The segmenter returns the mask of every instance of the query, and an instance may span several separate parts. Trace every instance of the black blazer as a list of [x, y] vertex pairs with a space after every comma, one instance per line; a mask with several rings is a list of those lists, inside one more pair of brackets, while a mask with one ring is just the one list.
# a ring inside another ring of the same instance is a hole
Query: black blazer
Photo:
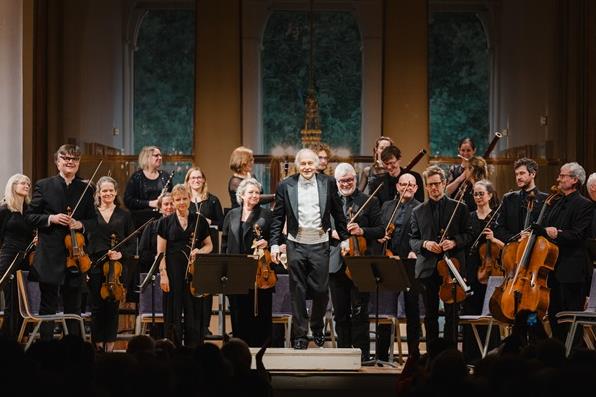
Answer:
[[[522, 206], [527, 206], [527, 203], [522, 202], [521, 190], [510, 192], [504, 195], [501, 208], [496, 220], [496, 227], [494, 230], [495, 236], [500, 240], [506, 243], [523, 229], [524, 219], [522, 215]], [[536, 198], [530, 218], [530, 224], [536, 221], [546, 198], [547, 194], [537, 190]]]
[[[298, 231], [298, 182], [299, 174], [295, 174], [287, 178], [278, 186], [275, 197], [275, 202], [271, 230], [271, 238], [270, 245], [281, 245], [285, 240], [282, 234], [282, 230], [285, 222], [287, 221], [287, 233], [296, 236]], [[343, 241], [349, 237], [346, 227], [346, 220], [343, 212], [342, 203], [338, 193], [336, 184], [334, 179], [324, 175], [318, 174], [315, 176], [318, 189], [320, 211], [322, 224], [322, 228], [326, 231], [332, 228], [331, 217], [333, 217], [335, 224], [335, 228]]]
[[[39, 281], [45, 283], [57, 285], [62, 284], [65, 278], [67, 250], [65, 246], [64, 239], [70, 229], [64, 226], [53, 224], [49, 225], [48, 219], [50, 215], [67, 212], [67, 206], [73, 209], [84, 191], [87, 184], [77, 176], [68, 187], [60, 174], [37, 181], [35, 185], [32, 200], [26, 212], [26, 218], [32, 225], [38, 229], [38, 243], [33, 266]], [[82, 222], [87, 233], [95, 227], [97, 222], [93, 197], [93, 188], [89, 187], [74, 214], [73, 218]]]
[[[385, 185], [380, 188], [376, 196], [380, 200], [381, 205], [388, 201], [393, 200], [397, 195], [396, 183], [398, 182], [399, 177], [393, 177], [386, 173], [374, 180], [374, 181], [370, 186], [369, 194], [372, 194], [381, 182]], [[415, 177], [418, 188], [415, 194], [414, 198], [420, 202], [424, 202], [424, 185], [423, 180], [420, 174], [411, 170], [407, 172]], [[405, 168], [400, 168], [401, 170], [400, 176], [405, 172]]]
[[593, 211], [591, 202], [577, 191], [554, 202], [551, 208], [547, 208], [548, 212], [542, 225], [546, 227], [550, 226], [555, 227], [559, 230], [557, 238], [552, 241], [560, 248], [554, 273], [557, 280], [563, 283], [576, 283], [585, 282], [592, 274], [592, 267], [585, 244], [585, 240], [589, 237]]
[[[226, 214], [223, 225], [222, 240], [222, 244], [221, 249], [223, 253], [233, 254], [252, 253], [251, 247], [254, 237], [253, 230], [253, 226], [258, 223], [261, 228], [261, 237], [269, 242], [271, 221], [272, 215], [270, 210], [258, 206], [255, 207], [245, 223], [251, 226], [242, 232], [240, 229], [242, 211], [242, 207], [237, 207], [231, 210]], [[245, 248], [241, 253], [241, 247]]]
[[[399, 235], [393, 235], [390, 247], [396, 255], [405, 260], [412, 249], [410, 245], [411, 221], [411, 216], [413, 209], [417, 207], [420, 203], [419, 201], [413, 198], [405, 204], [405, 212], [403, 229], [400, 231]], [[389, 221], [392, 214], [399, 199], [393, 199], [395, 200], [388, 201], [384, 203], [381, 211], [382, 213], [381, 218], [383, 227], [385, 227]]]
[[[433, 220], [432, 211], [429, 200], [428, 200], [419, 205], [412, 211], [410, 243], [412, 249], [417, 255], [415, 275], [416, 278], [423, 278], [430, 277], [433, 273], [436, 267], [436, 263], [443, 256], [431, 252], [421, 247], [425, 240], [437, 241], [440, 232], [439, 225], [434, 225]], [[470, 220], [470, 215], [467, 206], [463, 203], [458, 206], [457, 211], [449, 228], [448, 236], [456, 242], [456, 248], [449, 253], [451, 257], [457, 258], [461, 265], [460, 273], [465, 275], [465, 253], [466, 247], [473, 239]], [[447, 197], [443, 197], [446, 201], [441, 220], [441, 226], [446, 227], [452, 214], [456, 207], [457, 202]]]

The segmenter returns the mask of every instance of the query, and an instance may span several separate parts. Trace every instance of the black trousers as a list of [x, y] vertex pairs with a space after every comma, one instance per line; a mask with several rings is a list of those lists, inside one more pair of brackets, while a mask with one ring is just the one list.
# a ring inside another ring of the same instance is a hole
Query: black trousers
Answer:
[[[426, 332], [426, 338], [427, 344], [439, 337], [439, 324], [438, 320], [439, 312], [439, 288], [442, 283], [441, 277], [437, 274], [436, 271], [429, 277], [419, 279], [422, 289], [422, 294], [425, 310], [425, 317], [424, 321]], [[459, 308], [459, 304], [444, 304], [445, 317], [444, 338], [447, 340], [457, 344], [458, 329], [457, 331], [459, 317], [458, 312]]]
[[264, 290], [258, 288], [257, 305], [258, 312], [256, 316], [254, 309], [254, 289], [247, 294], [230, 295], [229, 297], [233, 336], [242, 339], [251, 347], [261, 347], [267, 339], [272, 337], [272, 296], [273, 288]]
[[308, 318], [306, 302], [307, 296], [311, 297], [313, 301], [310, 318], [310, 326], [313, 334], [323, 334], [324, 318], [328, 301], [329, 257], [329, 242], [314, 244], [302, 244], [287, 240], [287, 249], [290, 291], [292, 298], [292, 333], [293, 339], [305, 339], [308, 332]]
[[345, 273], [345, 264], [339, 272], [329, 274], [329, 285], [334, 312], [335, 325], [338, 347], [343, 348], [355, 347], [361, 349], [363, 358], [367, 359], [370, 353], [369, 318], [368, 313], [369, 297], [370, 293], [360, 293]]
[[91, 326], [92, 342], [113, 342], [117, 340], [118, 323], [119, 301], [105, 300], [101, 298], [100, 292], [104, 277], [102, 273], [91, 273], [88, 284], [89, 286], [89, 298], [92, 316]]
[[[420, 292], [418, 288], [414, 288], [403, 292], [404, 296], [404, 301], [406, 321], [406, 327], [408, 351], [408, 355], [415, 355], [419, 354], [419, 345], [421, 334], [420, 311], [419, 302]], [[388, 356], [388, 351], [392, 342], [390, 339], [391, 329], [390, 325], [379, 325], [378, 336], [379, 337], [377, 358], [387, 362]], [[396, 296], [396, 302], [399, 297], [399, 292]]]
[[[81, 275], [72, 275], [68, 274], [63, 285], [48, 284], [40, 282], [39, 284], [41, 296], [39, 315], [58, 313], [60, 296], [62, 299], [64, 313], [71, 314], [81, 314], [81, 295], [83, 279]], [[54, 328], [54, 324], [46, 321], [41, 324], [40, 331], [40, 338], [44, 341], [52, 340]], [[75, 320], [66, 320], [69, 333], [75, 335], [81, 336], [80, 327], [79, 323]]]
[[[548, 310], [548, 317], [552, 332], [554, 338], [564, 342], [566, 338], [569, 324], [558, 324], [556, 320], [556, 314], [561, 311], [579, 311], [583, 310], [586, 296], [586, 282], [574, 283], [560, 283], [553, 275], [549, 278], [550, 294], [550, 302]], [[579, 344], [582, 339], [582, 327], [579, 326], [575, 336], [574, 345]]]

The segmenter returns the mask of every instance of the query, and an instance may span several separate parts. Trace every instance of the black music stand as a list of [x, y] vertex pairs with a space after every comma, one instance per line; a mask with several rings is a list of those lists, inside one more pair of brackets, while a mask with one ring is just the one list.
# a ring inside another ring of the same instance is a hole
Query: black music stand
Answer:
[[254, 288], [255, 278], [257, 266], [257, 259], [251, 256], [244, 254], [211, 254], [207, 255], [197, 255], [191, 282], [198, 296], [205, 294], [222, 294], [222, 309], [224, 313], [222, 325], [222, 336], [225, 340], [226, 336], [225, 317], [225, 300], [227, 294], [247, 294], [251, 288]]
[[139, 287], [141, 293], [143, 292], [149, 283], [151, 283], [151, 324], [150, 335], [154, 338], [158, 337], [157, 333], [155, 330], [155, 282], [157, 277], [156, 272], [163, 257], [164, 253], [162, 252], [156, 257], [149, 270], [145, 278], [141, 283]]
[[384, 256], [346, 256], [344, 259], [346, 265], [350, 270], [354, 284], [360, 292], [376, 292], [375, 335], [375, 359], [373, 360], [364, 362], [363, 365], [372, 365], [381, 366], [386, 365], [395, 366], [395, 364], [383, 361], [378, 359], [380, 353], [378, 347], [379, 340], [378, 335], [379, 311], [379, 291], [398, 292], [405, 290], [411, 286], [411, 283], [405, 268], [402, 262], [396, 258]]

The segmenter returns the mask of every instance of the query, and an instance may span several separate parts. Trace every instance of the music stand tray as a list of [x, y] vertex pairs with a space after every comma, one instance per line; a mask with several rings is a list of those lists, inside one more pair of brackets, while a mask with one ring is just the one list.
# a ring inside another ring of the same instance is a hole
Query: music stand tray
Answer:
[[394, 292], [399, 292], [411, 287], [411, 283], [403, 263], [398, 258], [383, 256], [346, 256], [344, 259], [346, 265], [350, 270], [353, 282], [360, 292], [376, 292], [375, 334], [376, 333], [375, 341], [376, 345], [375, 352], [375, 359], [364, 363], [364, 365], [376, 365], [380, 366], [385, 365], [395, 366], [395, 364], [383, 361], [377, 358], [380, 352], [378, 348], [379, 296], [379, 291]]
[[[225, 311], [225, 301], [226, 295], [233, 294], [247, 294], [251, 288], [254, 288], [257, 265], [257, 259], [251, 256], [244, 254], [211, 254], [207, 255], [198, 255], [193, 267], [194, 271], [191, 282], [199, 297], [204, 294], [223, 294], [223, 307]], [[224, 316], [222, 336], [225, 338], [226, 333], [225, 328], [225, 316]]]

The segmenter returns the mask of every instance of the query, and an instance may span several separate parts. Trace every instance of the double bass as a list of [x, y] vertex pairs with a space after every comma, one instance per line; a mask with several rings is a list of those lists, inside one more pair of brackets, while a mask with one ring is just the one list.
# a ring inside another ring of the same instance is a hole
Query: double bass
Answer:
[[[548, 309], [550, 288], [547, 287], [548, 275], [553, 270], [558, 257], [559, 248], [545, 237], [538, 236], [533, 229], [529, 235], [522, 238], [518, 245], [515, 259], [511, 256], [504, 258], [504, 267], [515, 268], [514, 276], [506, 276], [501, 286], [497, 287], [490, 299], [489, 306], [491, 314], [499, 321], [513, 324], [519, 312], [536, 313], [542, 318]], [[546, 208], [552, 205], [553, 201], [562, 196], [554, 186], [552, 192], [546, 199], [538, 217], [537, 224], [540, 225], [543, 219]], [[514, 264], [506, 262], [510, 260], [515, 260]]]

